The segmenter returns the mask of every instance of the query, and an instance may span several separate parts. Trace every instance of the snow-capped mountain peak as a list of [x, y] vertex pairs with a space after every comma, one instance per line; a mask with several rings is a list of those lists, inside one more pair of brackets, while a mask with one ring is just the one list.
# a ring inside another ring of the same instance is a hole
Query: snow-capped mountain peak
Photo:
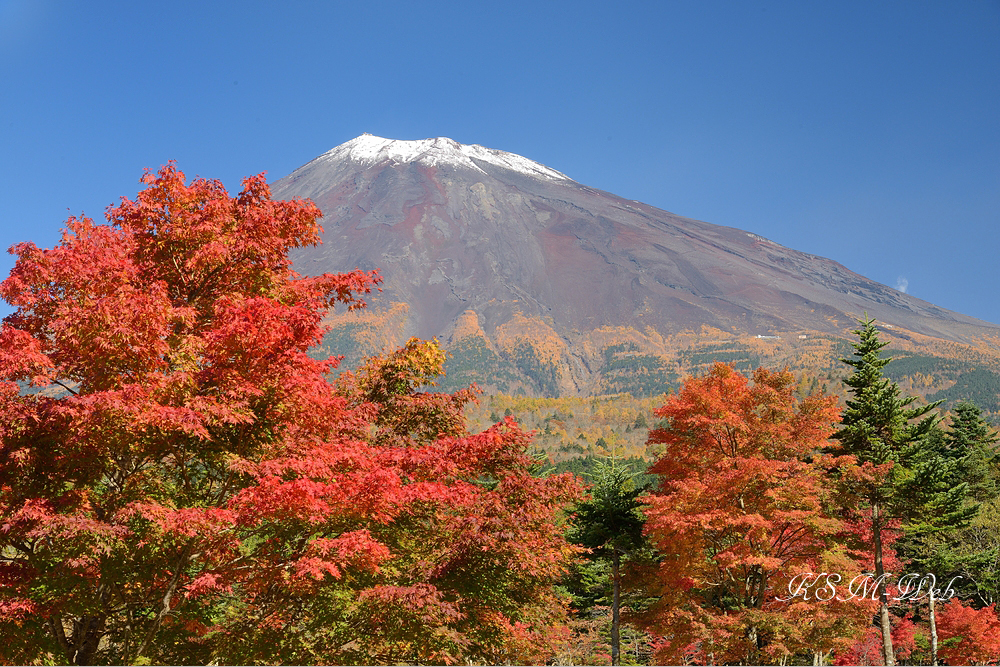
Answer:
[[321, 156], [320, 160], [350, 160], [367, 166], [387, 161], [402, 163], [416, 162], [430, 166], [445, 165], [470, 169], [480, 172], [484, 171], [477, 162], [490, 164], [537, 178], [561, 181], [572, 180], [560, 172], [518, 155], [477, 145], [464, 145], [446, 137], [429, 138], [422, 140], [394, 140], [365, 134], [336, 147]]

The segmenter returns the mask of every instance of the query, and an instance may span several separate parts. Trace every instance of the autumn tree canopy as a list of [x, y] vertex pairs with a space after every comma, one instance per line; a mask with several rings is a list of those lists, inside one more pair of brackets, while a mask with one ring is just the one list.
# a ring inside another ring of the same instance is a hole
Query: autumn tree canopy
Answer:
[[752, 382], [726, 364], [716, 364], [707, 375], [690, 379], [655, 412], [663, 425], [650, 432], [649, 440], [660, 452], [650, 472], [661, 475], [662, 486], [648, 497], [646, 533], [661, 555], [658, 570], [644, 584], [660, 592], [659, 602], [641, 619], [646, 627], [667, 639], [656, 658], [672, 664], [687, 659], [718, 663], [773, 664], [785, 656], [805, 651], [829, 652], [838, 638], [851, 635], [870, 620], [868, 605], [800, 597], [789, 600], [789, 581], [805, 572], [850, 572], [859, 570], [849, 554], [835, 545], [843, 525], [830, 511], [823, 483], [823, 469], [808, 458], [825, 445], [837, 416], [833, 397], [814, 394], [799, 402], [794, 398], [794, 379], [790, 372], [754, 371]]
[[569, 479], [532, 477], [525, 436], [511, 421], [472, 437], [465, 431], [459, 412], [472, 394], [432, 395], [418, 389], [441, 368], [440, 350], [417, 341], [334, 385], [327, 379], [337, 360], [314, 360], [306, 352], [322, 338], [321, 316], [337, 303], [360, 308], [379, 276], [361, 272], [301, 278], [290, 269], [288, 250], [319, 241], [318, 210], [312, 203], [272, 201], [263, 175], [245, 179], [242, 192], [231, 198], [218, 181], [192, 181], [171, 165], [141, 179], [147, 188], [107, 212], [108, 225], [70, 217], [59, 245], [47, 251], [27, 242], [14, 247], [18, 262], [0, 292], [17, 310], [0, 328], [0, 631], [0, 659], [13, 662], [112, 663], [490, 661], [543, 659], [562, 610], [550, 587], [573, 551], [559, 535], [556, 510], [579, 492]]

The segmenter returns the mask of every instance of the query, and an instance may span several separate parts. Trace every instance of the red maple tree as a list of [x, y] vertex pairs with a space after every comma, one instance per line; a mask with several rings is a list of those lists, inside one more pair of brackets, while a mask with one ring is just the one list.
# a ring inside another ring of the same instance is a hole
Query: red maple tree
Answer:
[[11, 639], [0, 646], [0, 658], [17, 662], [52, 661], [70, 663], [289, 661], [510, 660], [542, 655], [562, 612], [550, 585], [572, 551], [558, 534], [558, 507], [578, 492], [570, 479], [533, 477], [526, 451], [528, 437], [510, 422], [473, 436], [465, 432], [460, 410], [472, 394], [438, 395], [420, 392], [419, 385], [440, 369], [441, 353], [434, 345], [415, 342], [333, 386], [327, 379], [337, 360], [315, 360], [306, 352], [322, 339], [321, 316], [337, 303], [359, 308], [379, 277], [361, 272], [302, 278], [290, 270], [289, 249], [319, 242], [318, 209], [309, 202], [273, 202], [263, 175], [246, 179], [241, 193], [231, 198], [219, 182], [199, 179], [187, 186], [183, 174], [171, 165], [142, 177], [147, 189], [108, 211], [109, 226], [71, 217], [59, 245], [46, 251], [28, 243], [12, 248], [19, 260], [0, 292], [17, 309], [0, 331], [0, 634]]
[[937, 616], [937, 626], [940, 639], [939, 657], [948, 664], [981, 665], [1000, 663], [1000, 622], [994, 604], [977, 610], [956, 598], [941, 606]]
[[845, 527], [829, 510], [822, 468], [809, 461], [827, 441], [837, 417], [834, 398], [813, 394], [798, 403], [793, 395], [794, 381], [791, 373], [756, 370], [751, 381], [725, 364], [716, 364], [706, 376], [690, 379], [655, 412], [664, 424], [650, 432], [649, 443], [659, 447], [658, 459], [649, 471], [663, 476], [660, 488], [648, 497], [646, 533], [660, 553], [660, 566], [647, 582], [660, 597], [643, 619], [644, 626], [668, 639], [655, 657], [660, 661], [703, 660], [716, 662], [771, 663], [793, 653], [830, 651], [868, 622], [868, 605], [833, 598], [825, 580], [790, 600], [789, 583], [808, 572], [852, 573], [860, 569], [850, 554], [836, 545], [835, 538]]

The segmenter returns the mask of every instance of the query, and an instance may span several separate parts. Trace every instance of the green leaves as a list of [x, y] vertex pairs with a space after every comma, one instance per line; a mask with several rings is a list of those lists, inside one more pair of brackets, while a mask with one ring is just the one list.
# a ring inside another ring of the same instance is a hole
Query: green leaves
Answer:
[[892, 358], [882, 358], [880, 352], [888, 343], [879, 341], [875, 320], [866, 318], [860, 321], [862, 328], [853, 332], [859, 336], [859, 341], [853, 344], [856, 358], [840, 360], [856, 369], [845, 382], [854, 398], [847, 399], [841, 419], [841, 428], [832, 436], [841, 443], [840, 453], [856, 456], [859, 463], [869, 462], [877, 466], [894, 461], [905, 465], [919, 454], [919, 447], [907, 447], [928, 434], [939, 419], [932, 414], [914, 424], [910, 422], [926, 415], [937, 406], [939, 402], [915, 408], [906, 408], [915, 401], [915, 397], [901, 398], [898, 386], [883, 376], [882, 370]]
[[642, 503], [639, 499], [648, 489], [634, 485], [635, 473], [611, 457], [598, 462], [592, 475], [592, 486], [590, 490], [590, 498], [577, 505], [572, 528], [569, 535], [572, 541], [593, 549], [627, 551], [641, 545], [644, 519], [641, 509]]

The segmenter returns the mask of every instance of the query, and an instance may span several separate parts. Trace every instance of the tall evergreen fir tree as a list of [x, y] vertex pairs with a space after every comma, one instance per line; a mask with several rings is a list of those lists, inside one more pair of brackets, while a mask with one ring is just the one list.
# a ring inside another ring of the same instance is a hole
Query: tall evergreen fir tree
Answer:
[[[895, 546], [898, 554], [919, 572], [934, 575], [936, 582], [966, 578], [964, 573], [973, 561], [955, 547], [955, 541], [978, 513], [980, 506], [976, 495], [983, 495], [991, 479], [982, 469], [985, 462], [983, 449], [989, 433], [984, 424], [977, 422], [978, 408], [963, 403], [957, 416], [952, 416], [950, 432], [946, 432], [936, 424], [924, 438], [924, 447], [918, 450], [913, 467], [913, 475], [901, 487], [900, 498], [904, 499], [909, 521], [904, 525], [904, 536]], [[938, 665], [938, 644], [935, 591], [936, 586], [931, 584], [927, 597], [930, 632], [931, 665]]]
[[622, 557], [639, 547], [643, 542], [644, 517], [640, 509], [642, 503], [637, 499], [648, 490], [646, 486], [638, 486], [634, 483], [635, 473], [613, 457], [598, 463], [593, 474], [593, 485], [590, 498], [578, 505], [569, 540], [590, 548], [595, 557], [611, 557], [612, 603], [612, 624], [611, 633], [612, 665], [620, 665], [620, 622]]
[[910, 509], [908, 531], [912, 533], [927, 533], [960, 528], [976, 515], [980, 504], [997, 496], [996, 474], [997, 454], [995, 450], [996, 436], [982, 417], [980, 409], [972, 403], [963, 402], [958, 404], [950, 418], [949, 430], [945, 430], [935, 423], [911, 457], [912, 475], [901, 487], [900, 497], [906, 500]]
[[956, 405], [950, 419], [950, 428], [946, 436], [946, 454], [959, 461], [958, 470], [962, 480], [968, 483], [970, 497], [978, 503], [988, 502], [998, 496], [998, 473], [1000, 473], [1000, 459], [996, 447], [999, 438], [983, 417], [980, 408], [973, 403], [964, 402]]
[[950, 549], [963, 577], [959, 588], [964, 597], [976, 601], [977, 606], [987, 606], [1000, 600], [1000, 533], [997, 529], [1000, 524], [1000, 455], [997, 448], [998, 436], [983, 417], [980, 409], [972, 403], [961, 403], [954, 408], [946, 438], [949, 453], [959, 461], [958, 472], [960, 478], [968, 483], [970, 502], [975, 502], [980, 511], [970, 526], [959, 531], [949, 533]]
[[977, 513], [979, 505], [971, 494], [969, 476], [975, 469], [972, 450], [965, 446], [952, 446], [950, 433], [945, 432], [935, 423], [930, 430], [912, 450], [904, 465], [908, 466], [907, 474], [900, 480], [896, 490], [897, 512], [899, 518], [904, 519], [906, 531], [911, 534], [927, 534], [964, 527]]
[[[948, 430], [934, 428], [929, 436], [931, 455], [943, 461], [945, 491], [938, 494], [939, 503], [933, 504], [923, 521], [909, 523], [905, 538], [897, 544], [897, 550], [917, 569], [935, 574], [939, 580], [961, 576], [953, 587], [963, 599], [980, 599], [982, 607], [996, 599], [1000, 542], [990, 528], [998, 508], [998, 458], [996, 449], [997, 435], [983, 418], [980, 409], [972, 403], [960, 403], [953, 409]], [[959, 496], [962, 502], [956, 510], [952, 504]]]
[[840, 360], [854, 368], [853, 374], [845, 381], [853, 398], [848, 399], [841, 420], [841, 428], [833, 437], [840, 442], [839, 454], [854, 456], [860, 466], [876, 467], [874, 474], [848, 486], [850, 504], [871, 510], [875, 573], [880, 601], [879, 621], [883, 644], [883, 655], [886, 665], [895, 665], [883, 560], [883, 533], [890, 520], [908, 515], [913, 499], [908, 497], [914, 492], [915, 467], [919, 466], [920, 477], [943, 473], [922, 461], [927, 448], [926, 438], [938, 421], [938, 416], [927, 414], [940, 403], [910, 408], [916, 397], [901, 397], [899, 387], [883, 375], [883, 369], [892, 359], [881, 355], [881, 351], [888, 343], [879, 341], [875, 320], [864, 316], [856, 333], [860, 340], [854, 344], [854, 358]]

